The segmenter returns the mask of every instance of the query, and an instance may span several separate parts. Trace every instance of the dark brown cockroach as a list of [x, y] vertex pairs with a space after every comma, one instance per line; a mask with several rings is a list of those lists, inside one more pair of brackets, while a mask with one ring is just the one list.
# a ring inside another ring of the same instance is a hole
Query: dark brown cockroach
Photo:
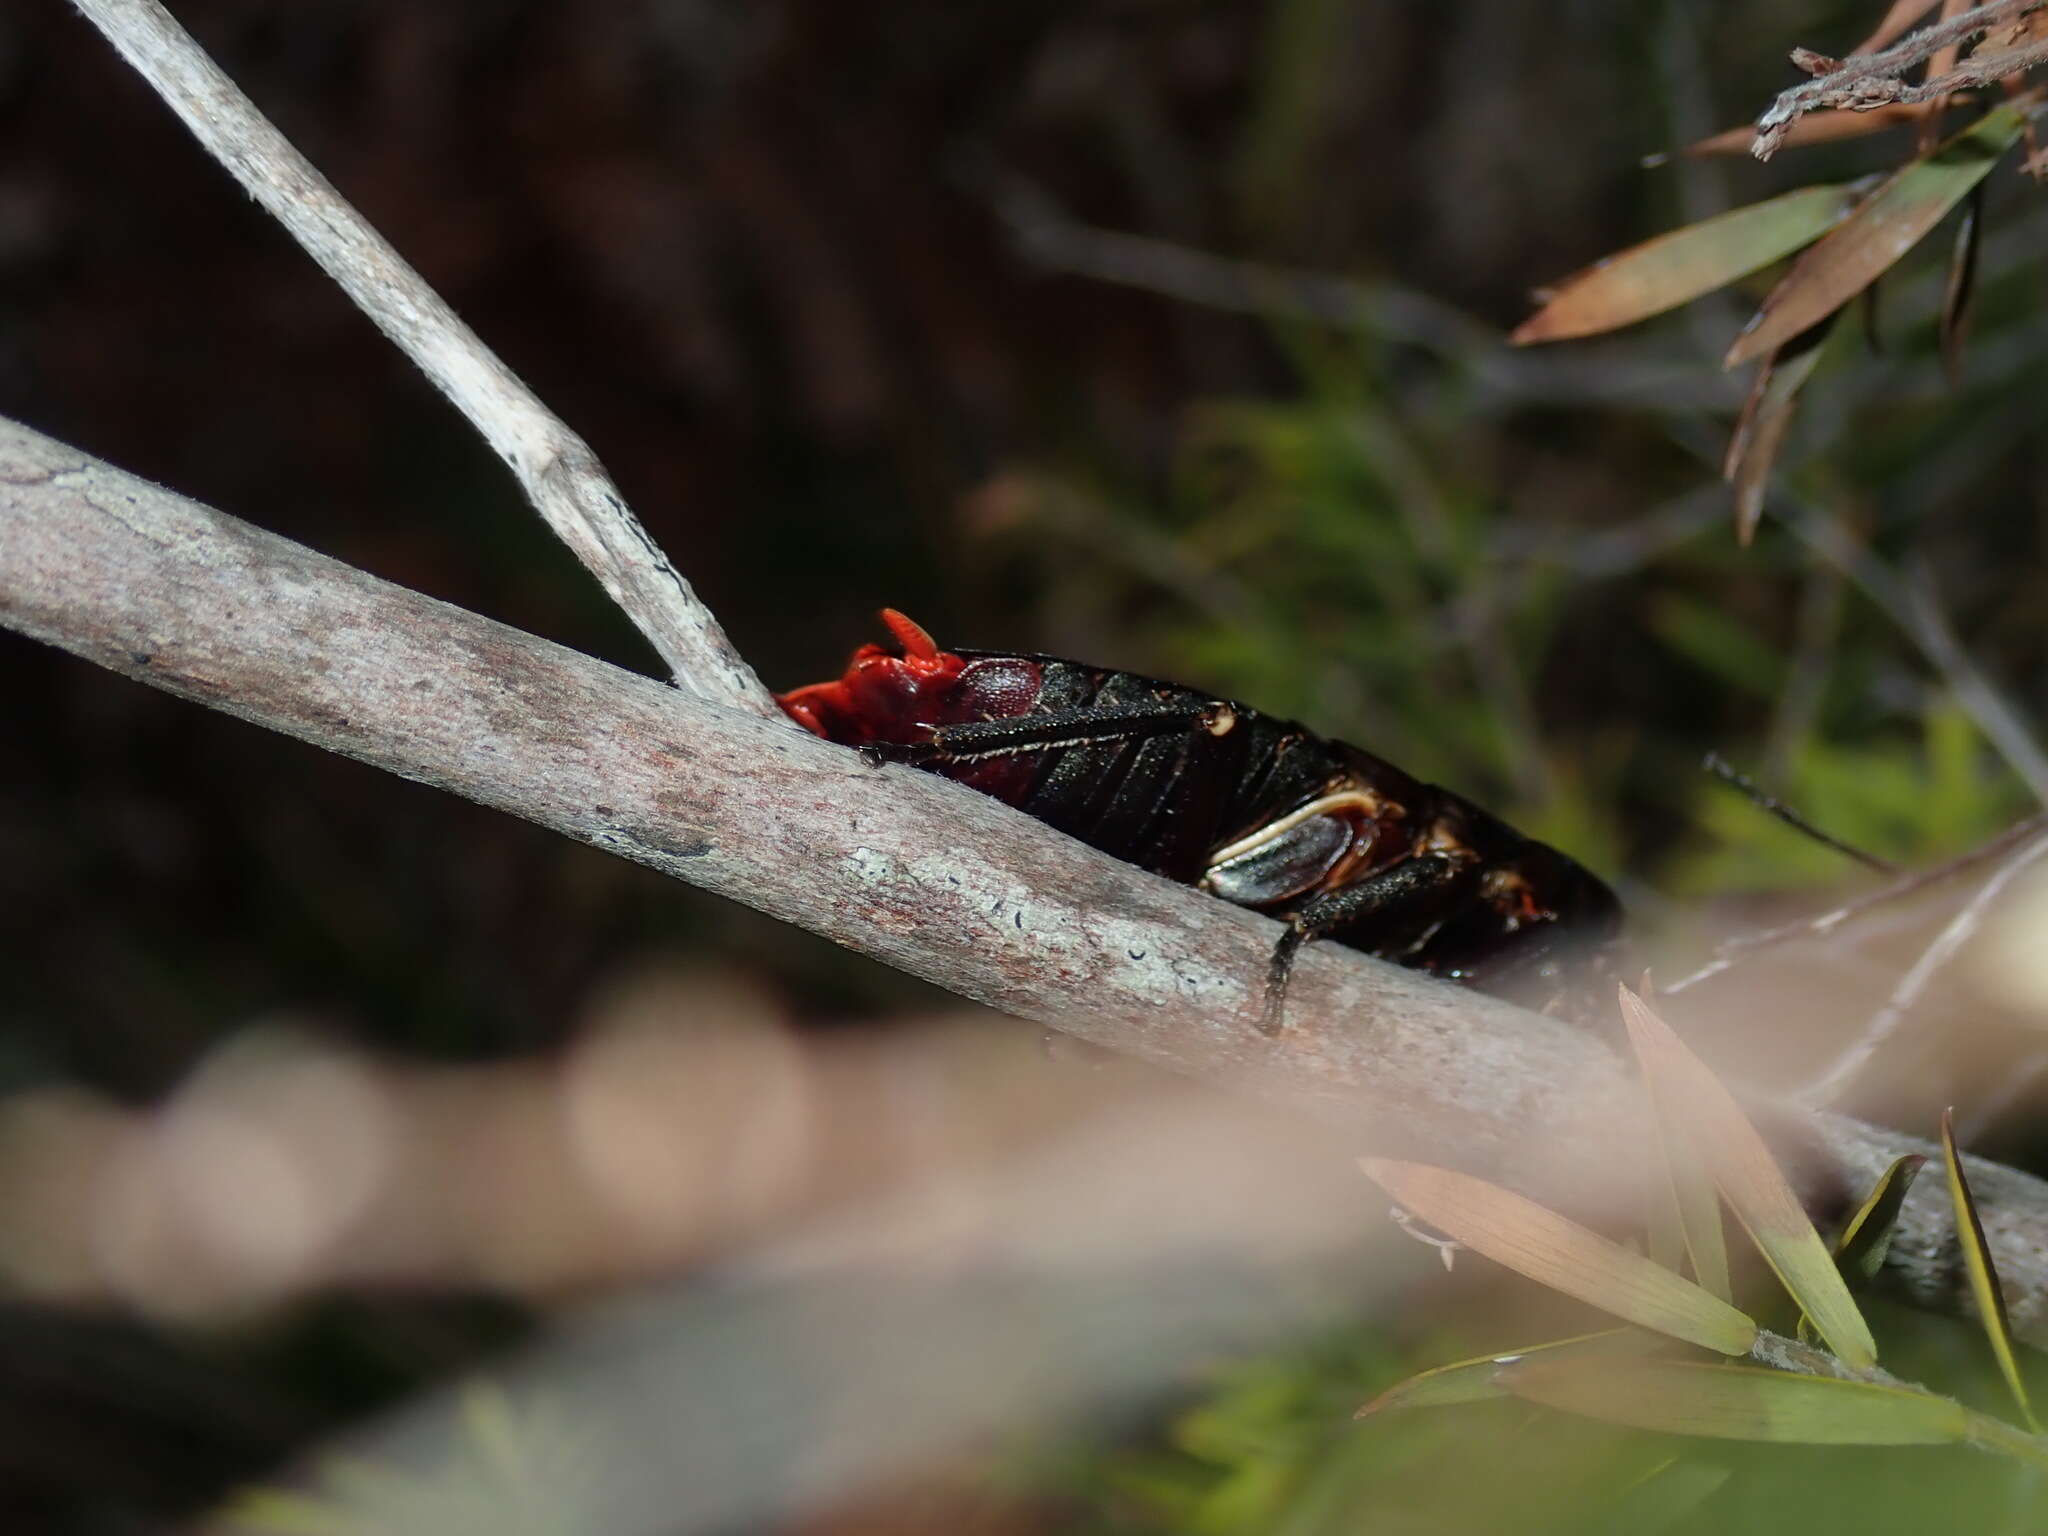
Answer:
[[1262, 1029], [1278, 1034], [1292, 961], [1302, 943], [1324, 938], [1539, 1008], [1563, 1006], [1575, 992], [1575, 961], [1596, 959], [1613, 945], [1622, 913], [1609, 888], [1581, 866], [1450, 791], [1424, 784], [1357, 747], [1175, 684], [1047, 656], [939, 649], [925, 630], [898, 612], [883, 611], [898, 646], [863, 645], [841, 678], [784, 693], [778, 700], [794, 719], [826, 739], [859, 748], [872, 759], [904, 761], [985, 792], [1117, 858], [1288, 922], [1268, 968]]

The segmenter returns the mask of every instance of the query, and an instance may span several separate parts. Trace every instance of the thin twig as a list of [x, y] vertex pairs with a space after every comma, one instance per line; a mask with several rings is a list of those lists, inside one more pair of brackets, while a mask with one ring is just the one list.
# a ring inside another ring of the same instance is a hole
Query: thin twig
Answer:
[[1936, 1395], [1918, 1383], [1903, 1380], [1877, 1365], [1859, 1368], [1847, 1364], [1828, 1351], [1767, 1329], [1759, 1329], [1750, 1351], [1750, 1358], [1777, 1369], [1799, 1374], [1892, 1387], [1930, 1396]]
[[1849, 1367], [1827, 1351], [1761, 1328], [1750, 1352], [1750, 1358], [1779, 1369], [1829, 1379], [1865, 1383], [1938, 1401], [1948, 1401], [1961, 1412], [1965, 1429], [1960, 1441], [1982, 1451], [2014, 1458], [2038, 1470], [2048, 1465], [2048, 1443], [2018, 1428], [1959, 1404], [1915, 1381], [1904, 1380], [1876, 1365], [1863, 1368]]
[[1905, 72], [1946, 48], [2048, 5], [2048, 0], [1997, 0], [1916, 32], [1887, 50], [1836, 61], [1803, 49], [1793, 51], [1794, 61], [1818, 76], [1780, 94], [1759, 119], [1751, 153], [1767, 161], [1783, 141], [1792, 124], [1807, 111], [1824, 108], [1864, 111], [1888, 104], [1913, 104], [2000, 81], [2048, 60], [2048, 41], [1976, 55], [1955, 69], [1915, 86], [1902, 80]]
[[1729, 970], [1746, 954], [1791, 941], [1822, 936], [1856, 916], [1891, 903], [1998, 857], [2040, 833], [2048, 824], [2048, 814], [2037, 814], [2018, 822], [1975, 849], [1850, 900], [1816, 916], [1728, 939], [1717, 946], [1713, 958], [1694, 972], [1658, 989], [1659, 995], [1679, 993]]
[[277, 129], [156, 0], [75, 0], [81, 10], [170, 106], [205, 148], [459, 409], [516, 476], [533, 505], [652, 644], [681, 688], [710, 701], [781, 719], [773, 700], [687, 583], [628, 507], [588, 445], [542, 403]]
[[1941, 931], [1899, 982], [1883, 1007], [1876, 1013], [1857, 1040], [1840, 1054], [1830, 1069], [1806, 1088], [1801, 1097], [1817, 1105], [1832, 1105], [1894, 1036], [1934, 980], [1976, 934], [1985, 917], [2014, 878], [2048, 851], [2048, 835], [2030, 841], [1987, 879], [1971, 899]]

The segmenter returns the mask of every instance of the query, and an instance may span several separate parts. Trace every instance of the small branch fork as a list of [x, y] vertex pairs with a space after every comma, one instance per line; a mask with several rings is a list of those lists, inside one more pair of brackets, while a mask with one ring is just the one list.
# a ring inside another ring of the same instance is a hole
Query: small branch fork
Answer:
[[166, 102], [207, 150], [455, 405], [510, 468], [533, 505], [652, 644], [680, 688], [709, 701], [780, 719], [775, 702], [688, 584], [634, 515], [588, 445], [540, 401], [249, 100], [156, 0], [76, 0], [78, 7]]
[[2048, 6], [2048, 0], [1997, 0], [1913, 33], [1890, 48], [1841, 61], [1803, 48], [1793, 51], [1793, 62], [1817, 77], [1783, 92], [1759, 119], [1751, 149], [1756, 158], [1767, 161], [1781, 145], [1794, 123], [1808, 111], [1827, 108], [1866, 111], [1890, 104], [1913, 105], [2007, 79], [2048, 60], [2048, 38], [2030, 38], [2013, 47], [1979, 52], [1953, 69], [1919, 84], [1909, 84], [1901, 76], [1937, 53]]

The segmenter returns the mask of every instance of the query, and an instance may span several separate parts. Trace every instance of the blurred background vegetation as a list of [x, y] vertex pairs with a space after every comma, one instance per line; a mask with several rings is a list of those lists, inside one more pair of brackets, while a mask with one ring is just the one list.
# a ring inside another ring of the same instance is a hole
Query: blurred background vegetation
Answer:
[[[1742, 389], [1717, 363], [1761, 285], [1598, 342], [1509, 351], [1530, 288], [1661, 230], [1789, 187], [1895, 165], [1908, 138], [1642, 170], [1639, 159], [1751, 117], [1788, 81], [1790, 46], [1846, 48], [1878, 19], [1871, 3], [1400, 4], [1379, 0], [953, 0], [309, 1], [183, 0], [177, 14], [430, 282], [587, 438], [772, 687], [828, 676], [892, 603], [952, 643], [1073, 655], [1194, 682], [1304, 720], [1471, 795], [1592, 865], [1684, 956], [1726, 926], [1810, 905], [1855, 873], [1697, 771], [1716, 749], [1851, 841], [1904, 864], [1961, 851], [2030, 807], [2024, 726], [2043, 709], [2048, 357], [2040, 200], [2009, 170], [1993, 178], [1972, 348], [1953, 388], [1933, 347], [1944, 236], [1885, 284], [1874, 349], [1845, 324], [1808, 393], [1757, 545], [1737, 550], [1717, 460]], [[280, 1024], [415, 1062], [522, 1062], [563, 1048], [616, 980], [650, 964], [716, 965], [816, 1031], [938, 1007], [939, 995], [824, 944], [544, 833], [167, 698], [1, 634], [9, 722], [0, 735], [0, 1092], [83, 1090], [118, 1106], [157, 1104], [238, 1034]], [[365, 569], [633, 667], [650, 659], [461, 423], [210, 163], [76, 15], [49, 5], [0, 14], [0, 411]], [[201, 1331], [94, 1309], [0, 1311], [0, 1525], [21, 1530], [136, 1531], [201, 1507], [335, 1428], [530, 1334], [545, 1307], [426, 1289], [347, 1292]], [[1051, 1456], [999, 1518], [1031, 1531], [1117, 1504], [1139, 1531], [1349, 1530], [1348, 1409], [1430, 1354], [1427, 1326], [1407, 1324], [1232, 1368], [1153, 1450]]]

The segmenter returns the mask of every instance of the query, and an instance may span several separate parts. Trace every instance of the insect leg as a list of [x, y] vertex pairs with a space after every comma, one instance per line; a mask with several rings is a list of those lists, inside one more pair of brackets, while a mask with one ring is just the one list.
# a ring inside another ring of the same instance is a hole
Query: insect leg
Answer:
[[1225, 735], [1237, 724], [1236, 712], [1226, 703], [1212, 701], [1093, 706], [932, 727], [930, 739], [920, 744], [870, 743], [859, 749], [872, 762], [959, 762], [1018, 755], [1067, 747], [1204, 731], [1213, 736]]
[[1381, 916], [1392, 923], [1424, 921], [1441, 913], [1463, 896], [1473, 877], [1468, 866], [1438, 854], [1423, 854], [1397, 862], [1364, 879], [1326, 891], [1310, 899], [1295, 914], [1271, 955], [1265, 989], [1265, 1009], [1259, 1028], [1269, 1036], [1282, 1033], [1285, 995], [1296, 955], [1303, 944], [1325, 936], [1362, 919]]

